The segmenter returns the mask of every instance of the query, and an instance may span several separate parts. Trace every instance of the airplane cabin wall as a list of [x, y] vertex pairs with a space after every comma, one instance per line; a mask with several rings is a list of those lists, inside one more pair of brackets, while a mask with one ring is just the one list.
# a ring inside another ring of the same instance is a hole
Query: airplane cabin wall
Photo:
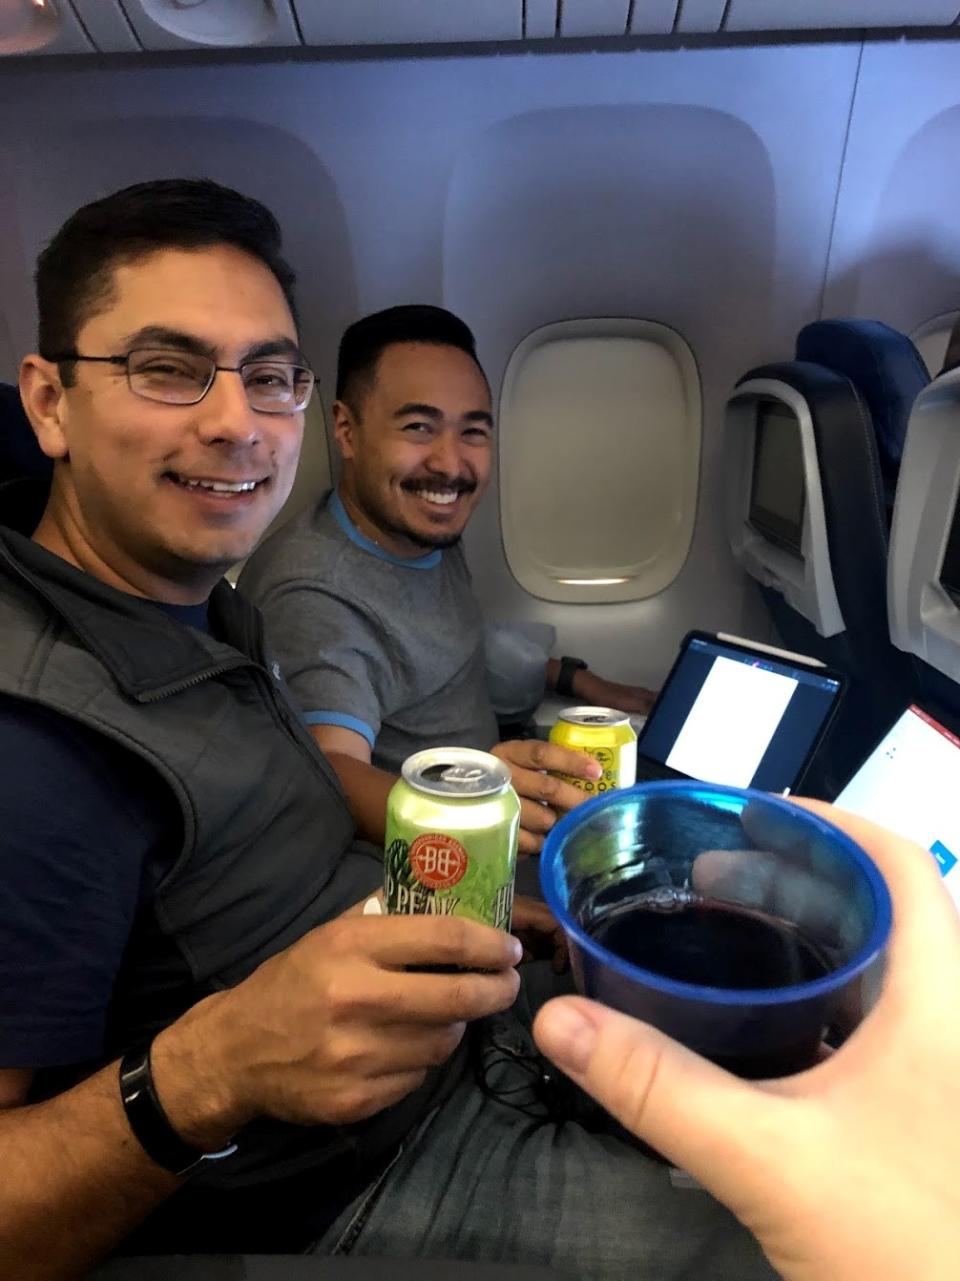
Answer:
[[960, 310], [960, 115], [960, 44], [954, 42], [912, 41], [865, 46], [840, 193], [824, 314], [870, 316], [909, 333], [939, 314]]
[[[266, 200], [279, 216], [299, 278], [304, 344], [319, 371], [324, 407], [330, 409], [336, 337], [357, 314], [409, 300], [449, 305], [474, 327], [496, 399], [510, 353], [534, 327], [581, 317], [632, 316], [669, 325], [687, 341], [698, 364], [703, 394], [703, 437], [697, 522], [690, 554], [674, 582], [655, 597], [623, 604], [556, 604], [535, 599], [514, 582], [503, 555], [496, 481], [469, 531], [466, 543], [477, 586], [489, 616], [553, 622], [563, 652], [582, 653], [613, 676], [658, 684], [685, 630], [698, 625], [766, 637], [770, 630], [754, 587], [733, 563], [726, 543], [721, 490], [723, 404], [734, 381], [752, 365], [790, 355], [796, 329], [825, 310], [878, 315], [902, 327], [954, 307], [960, 254], [951, 198], [958, 182], [946, 140], [960, 131], [960, 44], [868, 44], [840, 42], [741, 47], [216, 64], [8, 63], [0, 80], [0, 287], [0, 374], [9, 378], [35, 336], [30, 274], [36, 251], [73, 207], [128, 182], [172, 174], [208, 174]], [[582, 440], [559, 441], [576, 469], [578, 449], [590, 449], [590, 422], [584, 422]], [[599, 496], [557, 518], [586, 522]], [[326, 476], [322, 446], [315, 440], [312, 476]]]

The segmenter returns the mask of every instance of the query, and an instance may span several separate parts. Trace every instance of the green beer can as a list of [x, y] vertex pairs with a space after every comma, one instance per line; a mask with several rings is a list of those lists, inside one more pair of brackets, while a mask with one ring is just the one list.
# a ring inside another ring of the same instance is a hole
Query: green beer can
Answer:
[[401, 776], [390, 792], [387, 805], [385, 852], [385, 905], [389, 914], [458, 915], [505, 930], [510, 929], [519, 832], [520, 806], [507, 765], [488, 753], [466, 748], [444, 747], [417, 752], [403, 763]]

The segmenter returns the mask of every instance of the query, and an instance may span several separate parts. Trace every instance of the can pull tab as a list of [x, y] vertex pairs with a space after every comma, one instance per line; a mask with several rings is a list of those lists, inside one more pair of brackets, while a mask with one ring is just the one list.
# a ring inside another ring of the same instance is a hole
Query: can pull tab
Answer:
[[441, 777], [444, 782], [467, 785], [481, 783], [486, 777], [486, 771], [480, 766], [459, 765], [450, 767], [442, 771]]

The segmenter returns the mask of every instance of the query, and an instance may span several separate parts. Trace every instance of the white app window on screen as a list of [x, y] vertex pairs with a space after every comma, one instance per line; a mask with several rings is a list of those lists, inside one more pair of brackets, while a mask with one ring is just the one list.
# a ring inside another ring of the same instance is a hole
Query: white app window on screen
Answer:
[[960, 809], [956, 800], [960, 785], [960, 745], [915, 709], [909, 709], [898, 721], [835, 801], [838, 807], [866, 818], [916, 843], [936, 857], [954, 900], [960, 905]]
[[749, 785], [798, 684], [797, 679], [721, 656], [716, 658], [666, 761], [670, 767], [705, 781], [742, 787]]

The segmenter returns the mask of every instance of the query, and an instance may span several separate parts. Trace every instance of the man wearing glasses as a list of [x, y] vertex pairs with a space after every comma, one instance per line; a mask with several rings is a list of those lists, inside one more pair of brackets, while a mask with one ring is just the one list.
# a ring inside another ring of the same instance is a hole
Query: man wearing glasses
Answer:
[[42, 254], [38, 266], [39, 352], [22, 362], [20, 395], [54, 477], [48, 488], [17, 481], [0, 496], [0, 1095], [0, 1274], [28, 1281], [75, 1276], [124, 1240], [128, 1252], [348, 1250], [371, 1254], [559, 1260], [577, 1276], [678, 1277], [709, 1252], [713, 1279], [771, 1275], [747, 1236], [712, 1200], [671, 1194], [665, 1172], [623, 1144], [568, 1125], [563, 1136], [482, 1095], [465, 1070], [461, 1043], [467, 1023], [507, 1008], [517, 995], [518, 940], [462, 919], [369, 917], [350, 910], [381, 882], [381, 861], [353, 844], [354, 824], [335, 778], [286, 694], [255, 611], [221, 579], [224, 569], [248, 553], [291, 489], [312, 376], [299, 349], [291, 286], [275, 219], [259, 204], [210, 182], [167, 181], [131, 187], [75, 213]]

